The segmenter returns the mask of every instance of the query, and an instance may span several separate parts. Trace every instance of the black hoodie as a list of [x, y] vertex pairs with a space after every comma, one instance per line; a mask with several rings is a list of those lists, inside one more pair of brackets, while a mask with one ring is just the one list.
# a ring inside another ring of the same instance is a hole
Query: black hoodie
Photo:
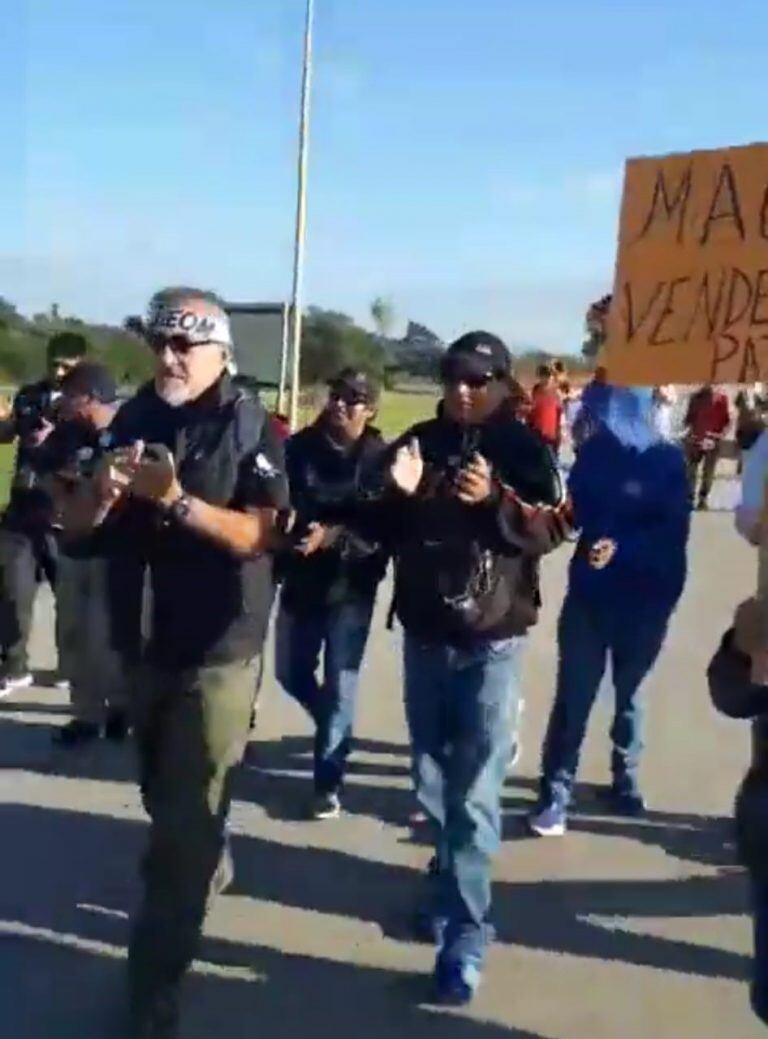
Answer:
[[[396, 576], [395, 609], [405, 631], [426, 642], [463, 645], [521, 635], [536, 621], [539, 604], [539, 557], [561, 544], [569, 530], [569, 509], [551, 453], [538, 437], [516, 419], [511, 408], [504, 405], [481, 426], [463, 427], [444, 416], [416, 425], [393, 445], [384, 472], [400, 446], [417, 439], [424, 462], [424, 475], [415, 495], [408, 497], [384, 482], [376, 502], [359, 506], [355, 523], [370, 536], [378, 536], [394, 555]], [[470, 506], [459, 501], [452, 488], [456, 477], [477, 451], [492, 467], [492, 495], [486, 503]]]
[[320, 550], [307, 558], [287, 550], [279, 560], [279, 573], [283, 581], [282, 604], [292, 613], [311, 612], [354, 599], [373, 597], [386, 569], [387, 555], [378, 543], [344, 527], [343, 522], [350, 509], [365, 493], [370, 474], [380, 466], [387, 445], [378, 430], [368, 427], [358, 442], [346, 448], [335, 442], [326, 432], [322, 418], [291, 437], [286, 444], [286, 463], [290, 487], [291, 504], [297, 515], [294, 538], [299, 539], [311, 522], [342, 527], [340, 535], [329, 548]]

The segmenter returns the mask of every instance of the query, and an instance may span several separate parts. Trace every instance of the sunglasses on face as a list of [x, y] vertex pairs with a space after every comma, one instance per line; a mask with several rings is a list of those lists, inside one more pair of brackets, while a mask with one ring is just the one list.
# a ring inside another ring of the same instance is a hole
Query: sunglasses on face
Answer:
[[470, 390], [481, 390], [486, 388], [493, 380], [493, 376], [458, 372], [449, 372], [443, 374], [443, 382], [446, 387], [457, 387], [463, 385], [467, 386]]
[[160, 335], [150, 335], [147, 339], [148, 344], [154, 353], [161, 356], [167, 347], [173, 353], [178, 356], [186, 356], [198, 347], [209, 345], [213, 345], [213, 341], [197, 342], [192, 342], [184, 336], [176, 336], [168, 337]]
[[368, 402], [363, 398], [353, 393], [341, 391], [332, 391], [329, 395], [329, 401], [332, 403], [342, 403], [348, 408], [352, 408], [360, 406], [365, 406]]

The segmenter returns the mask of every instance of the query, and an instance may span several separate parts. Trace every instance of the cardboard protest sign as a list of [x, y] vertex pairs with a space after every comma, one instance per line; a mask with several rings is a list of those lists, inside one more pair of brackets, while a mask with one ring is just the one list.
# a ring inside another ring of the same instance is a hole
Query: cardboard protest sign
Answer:
[[607, 327], [607, 340], [601, 356], [611, 382], [635, 385], [754, 382], [768, 379], [768, 143], [627, 161], [614, 292]]

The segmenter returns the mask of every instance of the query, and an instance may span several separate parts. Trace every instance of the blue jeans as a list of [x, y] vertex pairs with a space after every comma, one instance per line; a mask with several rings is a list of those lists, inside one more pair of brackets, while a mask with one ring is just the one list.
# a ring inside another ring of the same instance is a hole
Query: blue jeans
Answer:
[[513, 639], [481, 644], [468, 652], [441, 645], [427, 645], [405, 635], [405, 702], [412, 747], [414, 781], [417, 795], [433, 826], [435, 845], [433, 914], [447, 918], [446, 946], [468, 939], [479, 946], [470, 951], [480, 953], [491, 902], [491, 857], [499, 846], [501, 835], [501, 795], [512, 746], [520, 691], [519, 667], [524, 639]]
[[751, 1001], [755, 1014], [768, 1026], [768, 882], [754, 879], [752, 884], [753, 906], [754, 952], [751, 992]]
[[[372, 599], [351, 601], [316, 612], [292, 614], [281, 605], [276, 624], [276, 677], [281, 686], [302, 705], [315, 723], [314, 778], [316, 791], [320, 794], [336, 793], [341, 786], [351, 745], [360, 671], [371, 624], [374, 603]], [[319, 682], [317, 676], [322, 655], [323, 681]]]
[[543, 802], [569, 804], [590, 713], [610, 657], [615, 691], [615, 713], [610, 735], [613, 743], [612, 766], [614, 788], [624, 793], [637, 793], [637, 774], [640, 756], [643, 748], [641, 686], [655, 663], [663, 645], [671, 613], [669, 608], [644, 608], [640, 603], [602, 604], [569, 591], [558, 623], [559, 665], [556, 695], [543, 748], [541, 792]]

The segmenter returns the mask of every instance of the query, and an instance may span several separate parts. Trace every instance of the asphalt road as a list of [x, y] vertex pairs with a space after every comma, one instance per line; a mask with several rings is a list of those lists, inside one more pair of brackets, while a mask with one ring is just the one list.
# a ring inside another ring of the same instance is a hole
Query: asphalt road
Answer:
[[[668, 645], [648, 689], [648, 746], [643, 779], [652, 810], [643, 823], [604, 818], [589, 786], [607, 779], [607, 691], [597, 709], [585, 754], [579, 803], [569, 835], [560, 842], [526, 838], [519, 817], [532, 803], [540, 742], [553, 689], [555, 621], [565, 585], [566, 549], [546, 561], [546, 609], [527, 653], [523, 758], [506, 791], [506, 835], [496, 872], [496, 910], [499, 935], [480, 994], [470, 1011], [442, 1013], [423, 1003], [432, 952], [409, 942], [404, 928], [429, 851], [407, 825], [412, 803], [401, 701], [398, 637], [383, 630], [383, 598], [366, 669], [359, 726], [360, 746], [353, 762], [343, 820], [318, 824], [298, 821], [310, 774], [308, 729], [298, 709], [267, 680], [257, 736], [237, 785], [233, 819], [238, 880], [211, 913], [200, 961], [187, 987], [185, 1037], [364, 1036], [371, 1039], [633, 1039], [758, 1039], [763, 1033], [746, 1008], [750, 940], [745, 879], [734, 863], [728, 816], [749, 749], [747, 728], [716, 717], [707, 699], [702, 673], [734, 606], [754, 585], [754, 558], [736, 538], [727, 511], [695, 518], [691, 578]], [[42, 685], [0, 706], [0, 1034], [9, 1039], [115, 1039], [129, 912], [137, 896], [136, 867], [145, 834], [129, 750], [102, 744], [78, 754], [51, 749], [50, 730], [68, 717], [62, 695]], [[33, 659], [40, 670], [52, 666], [50, 601], [40, 596]], [[734, 492], [726, 482], [718, 490], [717, 504], [727, 504]]]

